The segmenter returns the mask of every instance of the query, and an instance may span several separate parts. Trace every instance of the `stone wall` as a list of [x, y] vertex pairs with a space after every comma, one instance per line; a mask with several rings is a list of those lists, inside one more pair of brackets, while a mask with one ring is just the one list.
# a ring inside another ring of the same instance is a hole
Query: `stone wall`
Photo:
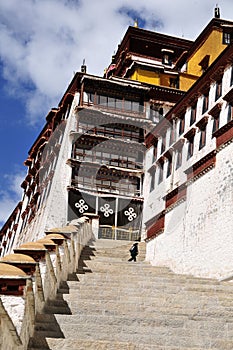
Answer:
[[75, 232], [74, 228], [69, 234], [65, 225], [64, 229], [66, 230], [66, 237], [71, 236], [67, 239], [64, 239], [63, 244], [59, 246], [57, 244], [55, 252], [46, 251], [45, 258], [40, 261], [37, 265], [35, 274], [27, 279], [27, 283], [24, 289], [24, 296], [0, 295], [0, 348], [6, 350], [26, 350], [28, 345], [29, 339], [33, 335], [35, 316], [42, 311], [46, 301], [53, 300], [62, 281], [66, 281], [69, 275], [77, 270], [78, 262], [83, 247], [93, 238], [91, 219], [83, 218], [72, 223], [73, 227], [77, 227]]
[[186, 199], [178, 204], [165, 214], [165, 219], [164, 232], [154, 239], [150, 240], [147, 245], [147, 260], [151, 261], [153, 265], [164, 265], [169, 267], [177, 273], [186, 273], [204, 277], [225, 278], [233, 274], [232, 254], [233, 240], [233, 205], [233, 143], [228, 143], [226, 146], [218, 150], [216, 156], [216, 163], [214, 167], [201, 176], [190, 182], [187, 186]]

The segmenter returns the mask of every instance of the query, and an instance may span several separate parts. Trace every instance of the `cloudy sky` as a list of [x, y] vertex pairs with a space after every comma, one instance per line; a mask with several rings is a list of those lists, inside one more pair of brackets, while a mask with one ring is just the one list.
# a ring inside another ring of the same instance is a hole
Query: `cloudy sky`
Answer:
[[[137, 17], [140, 26], [146, 29], [194, 40], [213, 16], [215, 1], [209, 0], [75, 0], [0, 0], [0, 173], [0, 227], [7, 218], [21, 197], [20, 184], [27, 168], [23, 167], [23, 162], [27, 157], [27, 153], [45, 121], [45, 117], [50, 109], [57, 106], [75, 71], [79, 71], [84, 57], [87, 64], [89, 73], [103, 76], [104, 69], [110, 63], [111, 57], [124, 35], [129, 25], [133, 25]], [[233, 20], [233, 5], [232, 0], [221, 0], [219, 4], [221, 12], [221, 18]]]

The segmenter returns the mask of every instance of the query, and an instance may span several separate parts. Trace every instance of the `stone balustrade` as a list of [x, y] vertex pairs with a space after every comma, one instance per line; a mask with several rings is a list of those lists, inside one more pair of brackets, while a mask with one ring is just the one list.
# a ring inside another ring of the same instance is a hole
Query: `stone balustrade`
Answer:
[[[55, 249], [46, 249], [44, 256], [37, 260], [35, 272], [32, 274], [27, 274], [22, 270], [18, 270], [14, 267], [15, 271], [21, 271], [23, 276], [16, 275], [9, 261], [9, 268], [11, 273], [8, 277], [6, 267], [6, 261], [0, 261], [0, 268], [1, 276], [0, 275], [1, 286], [6, 285], [7, 294], [2, 287], [0, 291], [0, 349], [9, 350], [27, 350], [29, 340], [33, 334], [36, 314], [41, 312], [45, 305], [46, 301], [55, 299], [59, 287], [62, 281], [68, 280], [68, 275], [74, 273], [77, 269], [81, 252], [83, 248], [93, 237], [91, 219], [84, 217], [74, 221], [68, 226], [52, 229], [46, 234], [55, 244]], [[22, 280], [22, 276], [26, 279], [26, 284], [23, 288], [19, 284], [19, 289], [14, 289], [12, 293], [7, 288], [7, 282], [4, 285], [4, 280], [8, 281], [13, 280], [17, 288], [17, 281]], [[33, 247], [27, 251], [24, 249], [23, 254], [33, 255]], [[20, 251], [20, 247], [16, 251]], [[1, 271], [6, 271], [5, 274]], [[36, 251], [36, 241], [35, 246]]]

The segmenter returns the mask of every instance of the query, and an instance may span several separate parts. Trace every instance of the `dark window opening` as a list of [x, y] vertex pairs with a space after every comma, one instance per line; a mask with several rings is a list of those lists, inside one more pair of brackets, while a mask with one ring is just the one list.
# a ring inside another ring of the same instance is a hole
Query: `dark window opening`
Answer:
[[154, 163], [157, 158], [157, 149], [158, 141], [156, 140], [153, 147], [153, 156], [152, 163]]
[[206, 144], [206, 125], [204, 125], [200, 130], [200, 135], [199, 150], [201, 150]]
[[169, 156], [167, 159], [167, 172], [166, 176], [167, 178], [171, 175], [172, 169], [172, 156]]
[[232, 33], [227, 31], [223, 32], [223, 44], [229, 45], [231, 42], [232, 37]]
[[159, 164], [159, 173], [158, 184], [159, 184], [163, 181], [163, 177], [164, 163], [163, 162]]
[[167, 54], [169, 53], [164, 53], [162, 57], [162, 62], [164, 65], [168, 65], [171, 66], [172, 64], [172, 59], [171, 55]]
[[231, 72], [230, 85], [231, 87], [233, 84], [233, 65], [231, 68]]
[[207, 94], [203, 95], [203, 99], [202, 114], [204, 114], [208, 109], [209, 95], [210, 94]]
[[175, 131], [173, 127], [172, 126], [170, 130], [170, 134], [169, 145], [171, 145], [175, 140]]
[[183, 115], [181, 119], [180, 117], [179, 130], [179, 136], [184, 132], [185, 124], [185, 116]]
[[162, 119], [163, 115], [163, 108], [159, 106], [153, 105], [151, 105], [150, 108], [150, 119], [153, 123], [157, 123]]
[[220, 115], [220, 113], [218, 113], [215, 117], [214, 115], [213, 126], [212, 133], [213, 133], [219, 129]]
[[190, 126], [195, 123], [196, 120], [197, 106], [196, 104], [192, 106], [191, 109], [190, 125]]
[[170, 78], [169, 81], [169, 87], [177, 89], [179, 89], [179, 77], [175, 77], [177, 78]]
[[200, 61], [199, 66], [201, 66], [202, 72], [203, 73], [206, 71], [209, 65], [210, 55], [205, 55], [203, 59]]
[[233, 121], [233, 108], [231, 104], [229, 104], [228, 107], [227, 122], [227, 123], [231, 121], [232, 119]]
[[153, 172], [151, 174], [151, 179], [150, 188], [150, 192], [152, 192], [154, 190], [155, 186], [155, 170], [153, 170]]
[[166, 143], [166, 135], [163, 135], [161, 141], [161, 154], [165, 151]]
[[188, 147], [187, 160], [191, 158], [193, 156], [194, 146], [194, 136], [193, 136], [189, 138], [188, 141]]
[[182, 148], [178, 150], [177, 151], [176, 166], [176, 170], [181, 167], [182, 163]]
[[215, 97], [215, 101], [219, 98], [221, 97], [222, 93], [222, 80], [217, 82], [216, 81], [216, 86]]

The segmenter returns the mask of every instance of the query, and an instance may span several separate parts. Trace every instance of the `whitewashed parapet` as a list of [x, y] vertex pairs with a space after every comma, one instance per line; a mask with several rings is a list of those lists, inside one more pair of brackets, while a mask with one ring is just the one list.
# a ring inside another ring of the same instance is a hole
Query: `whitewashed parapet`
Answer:
[[[66, 226], [64, 227], [67, 239], [64, 239], [62, 246], [56, 246], [56, 251], [52, 252], [46, 251], [45, 258], [37, 264], [34, 276], [28, 277], [23, 296], [14, 297], [14, 304], [23, 305], [20, 316], [15, 313], [9, 314], [8, 309], [10, 309], [12, 301], [12, 296], [8, 295], [0, 296], [0, 350], [27, 350], [30, 338], [33, 336], [36, 314], [41, 312], [48, 300], [52, 300], [56, 297], [57, 291], [62, 281], [66, 281], [69, 275], [77, 270], [78, 266], [78, 261], [80, 257], [82, 249], [87, 245], [90, 240], [95, 238], [92, 233], [90, 218], [82, 218], [71, 223], [76, 228], [76, 232], [74, 228], [69, 234]], [[4, 304], [1, 300], [4, 299]], [[20, 318], [20, 325], [18, 324]]]
[[1, 299], [0, 300], [0, 349], [13, 350], [17, 349], [19, 350], [23, 350], [23, 345], [15, 326], [11, 318], [5, 308]]

